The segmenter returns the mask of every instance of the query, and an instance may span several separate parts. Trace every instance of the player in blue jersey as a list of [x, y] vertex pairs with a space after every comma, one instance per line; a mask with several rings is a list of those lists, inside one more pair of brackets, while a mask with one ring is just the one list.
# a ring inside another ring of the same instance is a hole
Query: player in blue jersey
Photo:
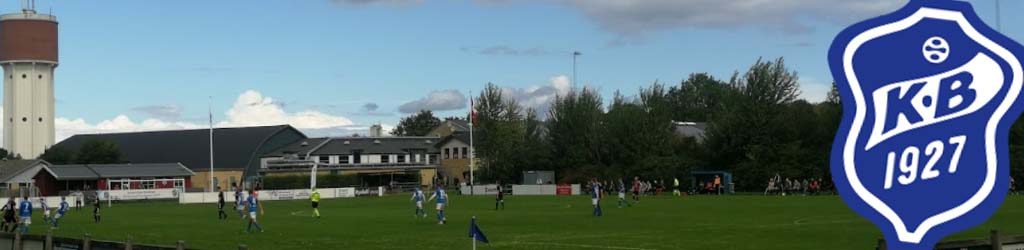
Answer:
[[65, 216], [65, 214], [70, 207], [70, 206], [66, 201], [65, 197], [62, 197], [59, 205], [56, 211], [56, 213], [52, 220], [53, 226], [51, 226], [55, 229], [59, 227], [59, 220]]
[[31, 223], [31, 217], [33, 208], [33, 204], [30, 201], [27, 195], [25, 195], [22, 201], [19, 205], [20, 227], [20, 232], [23, 234], [27, 234], [29, 231], [29, 227]]
[[591, 185], [592, 203], [594, 207], [593, 216], [602, 216], [603, 214], [600, 207], [600, 200], [602, 192], [601, 185], [596, 178], [592, 178]]
[[245, 200], [248, 207], [249, 213], [249, 224], [246, 230], [247, 234], [251, 229], [254, 224], [259, 232], [263, 232], [262, 228], [259, 224], [257, 220], [257, 209], [262, 216], [263, 212], [262, 206], [255, 195], [253, 190], [249, 190], [249, 197]]
[[443, 186], [438, 185], [436, 190], [428, 200], [428, 202], [434, 200], [436, 197], [437, 199], [436, 209], [437, 213], [438, 224], [446, 224], [446, 216], [444, 210], [446, 204], [448, 199], [448, 196], [444, 190]]
[[424, 208], [423, 209], [423, 204], [425, 197], [425, 196], [422, 190], [418, 188], [416, 188], [410, 200], [415, 202], [416, 207], [415, 210], [414, 218], [419, 217], [426, 218], [427, 215]]

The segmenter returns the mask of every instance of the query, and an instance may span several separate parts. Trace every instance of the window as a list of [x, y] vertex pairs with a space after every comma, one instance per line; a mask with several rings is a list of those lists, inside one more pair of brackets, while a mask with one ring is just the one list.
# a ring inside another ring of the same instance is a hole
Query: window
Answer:
[[42, 79], [44, 77], [41, 75], [42, 74], [38, 75], [38, 79]]
[[24, 73], [22, 76], [23, 79], [26, 79], [27, 77], [26, 73], [25, 75]]
[[328, 156], [317, 156], [317, 161], [321, 164], [329, 164], [329, 161], [330, 157]]
[[390, 161], [390, 155], [386, 155], [387, 154], [379, 156], [381, 157], [381, 163], [389, 163]]
[[463, 159], [467, 159], [469, 158], [468, 156], [468, 152], [467, 147], [462, 147], [462, 157]]
[[406, 155], [397, 155], [397, 157], [396, 162], [399, 163], [405, 163], [406, 161]]
[[341, 155], [343, 156], [339, 156], [339, 164], [349, 164], [349, 156], [345, 155]]
[[38, 119], [39, 122], [42, 122], [43, 120], [42, 116], [41, 118], [40, 116]]
[[445, 148], [444, 151], [444, 159], [450, 159], [450, 148]]
[[152, 180], [145, 180], [143, 181], [142, 182], [142, 189], [154, 189], [155, 187], [155, 182]]
[[456, 148], [453, 148], [453, 153], [452, 157], [453, 159], [457, 159], [459, 158], [459, 154], [460, 150], [458, 147], [454, 147]]
[[23, 117], [22, 121], [23, 119], [23, 122], [27, 122], [27, 117]]

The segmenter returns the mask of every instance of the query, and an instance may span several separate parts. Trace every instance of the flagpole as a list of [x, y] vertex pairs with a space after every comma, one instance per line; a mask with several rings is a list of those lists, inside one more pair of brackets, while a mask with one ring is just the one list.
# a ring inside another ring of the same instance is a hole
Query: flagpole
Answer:
[[209, 165], [210, 169], [210, 185], [209, 192], [214, 192], [214, 150], [213, 145], [214, 141], [213, 136], [212, 110], [212, 96], [210, 96], [208, 105], [209, 125], [209, 157], [210, 161]]
[[[471, 195], [474, 195], [474, 191], [475, 177], [474, 173], [475, 163], [475, 159], [474, 136], [475, 110], [472, 91], [470, 91], [470, 115], [469, 119], [470, 141], [470, 151], [469, 155], [470, 165], [470, 181], [469, 185], [470, 187]], [[475, 240], [474, 242], [474, 250], [475, 248]]]

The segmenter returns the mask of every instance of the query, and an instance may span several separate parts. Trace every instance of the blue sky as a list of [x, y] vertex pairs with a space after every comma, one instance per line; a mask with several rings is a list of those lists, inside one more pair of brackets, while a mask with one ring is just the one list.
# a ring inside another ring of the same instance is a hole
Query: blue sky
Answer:
[[[825, 55], [832, 38], [847, 24], [899, 8], [906, 0], [775, 0], [314, 0], [292, 1], [76, 1], [38, 0], [39, 12], [53, 12], [60, 22], [60, 61], [56, 78], [58, 140], [74, 133], [85, 133], [187, 128], [205, 125], [208, 96], [213, 96], [214, 119], [218, 126], [234, 126], [290, 123], [314, 135], [352, 133], [379, 122], [388, 127], [415, 107], [433, 108], [442, 116], [465, 114], [465, 96], [491, 82], [506, 88], [508, 93], [532, 107], [544, 108], [554, 94], [565, 90], [572, 72], [571, 51], [580, 50], [578, 83], [600, 89], [606, 96], [618, 89], [628, 95], [656, 81], [675, 85], [692, 72], [708, 72], [723, 79], [750, 66], [757, 58], [785, 57], [789, 66], [800, 74], [805, 99], [821, 101], [831, 81]], [[1024, 1], [1003, 1], [1003, 31], [1017, 40], [1024, 39], [1024, 18], [1012, 14], [1024, 10]], [[992, 0], [973, 1], [980, 15], [994, 24], [995, 11]], [[0, 1], [0, 12], [16, 12], [20, 7], [18, 1]]]

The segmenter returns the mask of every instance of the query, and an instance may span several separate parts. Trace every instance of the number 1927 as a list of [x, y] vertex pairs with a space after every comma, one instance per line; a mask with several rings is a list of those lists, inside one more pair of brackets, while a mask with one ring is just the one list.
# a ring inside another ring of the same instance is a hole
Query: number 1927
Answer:
[[[927, 180], [936, 178], [940, 175], [940, 171], [933, 168], [943, 156], [947, 142], [940, 140], [935, 140], [926, 145], [923, 153], [925, 157], [922, 157], [922, 153], [921, 149], [915, 146], [910, 146], [906, 148], [900, 153], [898, 163], [900, 172], [897, 178], [898, 183], [904, 186], [910, 185], [917, 180]], [[965, 135], [950, 137], [947, 144], [955, 147], [949, 164], [948, 173], [953, 174], [956, 172], [963, 148], [967, 138]], [[897, 162], [897, 152], [889, 152], [887, 156], [887, 164], [884, 183], [884, 189], [888, 190], [892, 188]], [[920, 164], [926, 156], [927, 160], [922, 170]]]

